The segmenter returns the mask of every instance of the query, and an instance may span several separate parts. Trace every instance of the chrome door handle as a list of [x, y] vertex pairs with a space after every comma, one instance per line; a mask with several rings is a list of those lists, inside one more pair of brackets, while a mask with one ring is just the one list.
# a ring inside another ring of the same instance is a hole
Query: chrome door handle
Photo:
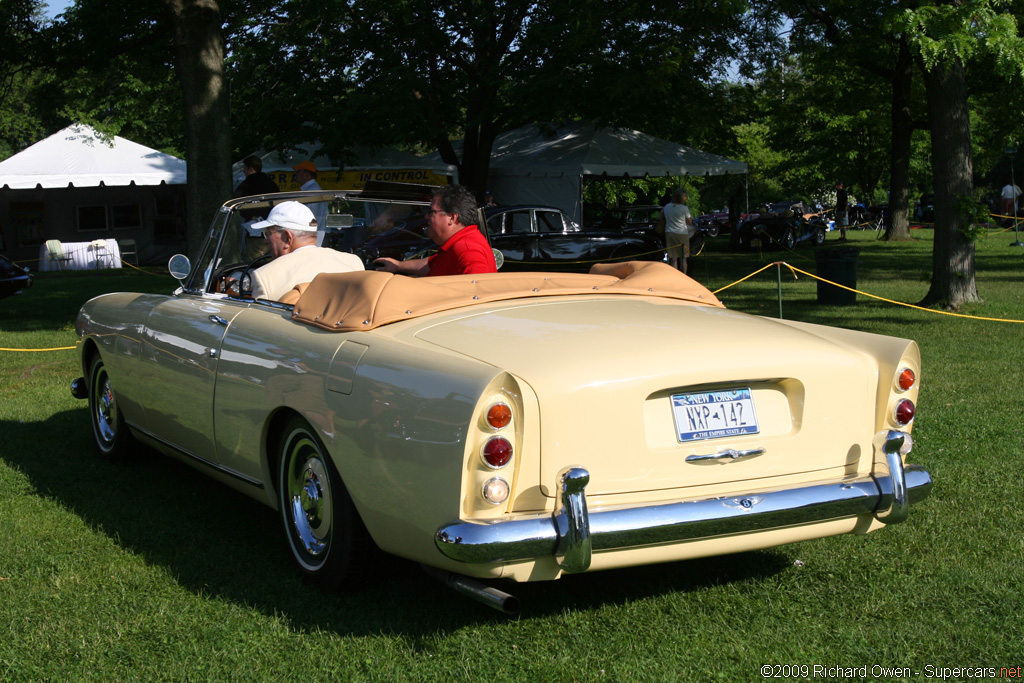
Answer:
[[228, 326], [228, 321], [222, 317], [218, 315], [209, 315], [208, 317], [210, 321], [223, 326]]
[[729, 449], [711, 454], [691, 455], [686, 458], [686, 462], [693, 462], [695, 463], [713, 461], [722, 461], [731, 462], [760, 456], [766, 452], [764, 448], [757, 448], [748, 450], [737, 450]]

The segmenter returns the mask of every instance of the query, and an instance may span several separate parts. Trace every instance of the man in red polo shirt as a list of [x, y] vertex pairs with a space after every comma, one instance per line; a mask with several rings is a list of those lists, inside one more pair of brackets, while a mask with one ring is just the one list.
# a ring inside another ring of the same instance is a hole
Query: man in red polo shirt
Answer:
[[384, 271], [415, 276], [432, 276], [497, 272], [494, 256], [490, 246], [476, 224], [477, 204], [475, 197], [467, 188], [457, 185], [450, 185], [442, 188], [434, 194], [427, 216], [429, 237], [439, 246], [436, 254], [426, 258], [401, 261], [384, 256], [373, 261], [372, 266]]

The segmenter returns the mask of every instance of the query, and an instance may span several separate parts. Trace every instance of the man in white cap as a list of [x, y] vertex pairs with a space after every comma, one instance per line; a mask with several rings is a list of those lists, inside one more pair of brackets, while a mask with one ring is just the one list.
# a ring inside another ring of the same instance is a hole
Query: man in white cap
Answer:
[[255, 223], [251, 227], [263, 230], [264, 237], [274, 258], [271, 262], [251, 272], [252, 294], [254, 299], [278, 300], [297, 284], [309, 282], [319, 273], [334, 273], [364, 270], [362, 263], [356, 255], [315, 246], [318, 224], [312, 211], [305, 205], [293, 200], [276, 205], [270, 212], [267, 220]]

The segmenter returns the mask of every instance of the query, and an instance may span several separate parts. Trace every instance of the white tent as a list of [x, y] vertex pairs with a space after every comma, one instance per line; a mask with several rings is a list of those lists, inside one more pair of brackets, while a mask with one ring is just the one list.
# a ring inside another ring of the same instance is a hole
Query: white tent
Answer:
[[[443, 163], [437, 158], [420, 157], [413, 154], [390, 148], [373, 149], [368, 147], [356, 147], [350, 150], [351, 163], [340, 164], [323, 153], [318, 153], [321, 146], [318, 141], [297, 146], [283, 153], [262, 151], [254, 153], [263, 163], [263, 171], [272, 177], [282, 190], [299, 189], [293, 183], [293, 167], [301, 161], [311, 160], [318, 168], [318, 183], [325, 189], [360, 189], [368, 180], [381, 180], [427, 184], [448, 184], [449, 178], [456, 175], [455, 166]], [[242, 160], [233, 164], [232, 171], [235, 185], [244, 180]]]
[[186, 183], [186, 161], [160, 152], [117, 136], [108, 141], [104, 140], [98, 132], [86, 125], [75, 124], [58, 132], [0, 163], [0, 188], [17, 189], [143, 185], [182, 184]]
[[605, 177], [610, 179], [628, 177], [743, 174], [747, 172], [747, 164], [657, 138], [635, 130], [596, 127], [586, 123], [573, 123], [557, 127], [532, 125], [498, 135], [494, 145], [490, 163], [489, 186], [500, 204], [538, 203], [559, 207], [579, 222], [582, 212], [581, 185], [584, 177]]
[[120, 244], [134, 242], [139, 263], [159, 262], [184, 247], [186, 161], [117, 136], [105, 139], [90, 126], [71, 125], [0, 163], [0, 245], [15, 259], [26, 261], [41, 256], [41, 247], [49, 240], [59, 240], [66, 244], [89, 244], [96, 240], [113, 240]]

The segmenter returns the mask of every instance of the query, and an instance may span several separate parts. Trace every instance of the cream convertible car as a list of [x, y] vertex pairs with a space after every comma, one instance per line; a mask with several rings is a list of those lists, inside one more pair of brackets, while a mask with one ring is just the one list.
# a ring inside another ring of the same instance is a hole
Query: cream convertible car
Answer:
[[[302, 572], [322, 586], [337, 587], [365, 572], [376, 548], [420, 563], [463, 591], [509, 610], [515, 599], [468, 577], [537, 582], [577, 573], [744, 551], [838, 534], [866, 533], [906, 518], [909, 505], [928, 495], [932, 477], [921, 467], [906, 464], [920, 376], [919, 350], [914, 341], [743, 314], [726, 309], [711, 292], [663, 263], [636, 262], [595, 266], [590, 274], [506, 273], [416, 279], [380, 272], [310, 275], [280, 303], [245, 297], [245, 271], [254, 251], [236, 213], [242, 202], [225, 204], [197, 261], [171, 259], [182, 286], [170, 295], [115, 293], [85, 303], [76, 322], [84, 377], [74, 383], [74, 395], [88, 399], [92, 427], [101, 456], [118, 457], [131, 453], [133, 439], [166, 452], [279, 510], [292, 556]], [[685, 352], [697, 339], [717, 341], [698, 356]], [[755, 337], [764, 353], [742, 353], [739, 344]]]

